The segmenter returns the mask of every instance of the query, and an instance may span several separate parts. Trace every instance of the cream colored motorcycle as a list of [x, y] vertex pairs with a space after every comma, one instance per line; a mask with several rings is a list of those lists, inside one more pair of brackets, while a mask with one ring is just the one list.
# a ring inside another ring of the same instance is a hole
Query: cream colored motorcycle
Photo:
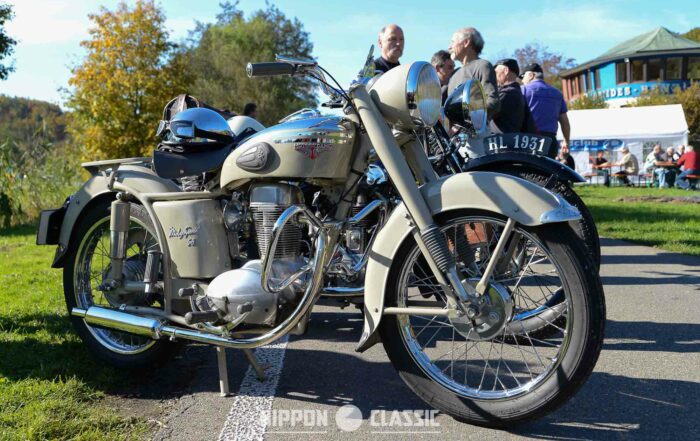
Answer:
[[[490, 172], [466, 172], [439, 179], [419, 141], [440, 117], [441, 87], [434, 68], [425, 61], [402, 65], [376, 78], [369, 60], [349, 90], [344, 90], [315, 62], [280, 57], [276, 62], [248, 64], [248, 76], [303, 75], [317, 79], [334, 104], [341, 103], [344, 116], [322, 116], [315, 112], [300, 112], [267, 129], [249, 118], [237, 116], [227, 120], [209, 108], [189, 108], [160, 123], [162, 142], [151, 158], [118, 159], [83, 164], [93, 176], [59, 209], [42, 212], [37, 243], [58, 245], [53, 267], [63, 267], [65, 299], [76, 331], [96, 357], [122, 368], [147, 369], [171, 354], [174, 340], [196, 341], [221, 347], [249, 350], [304, 331], [315, 303], [322, 296], [363, 295], [365, 320], [357, 351], [364, 351], [381, 341], [393, 365], [410, 388], [428, 404], [464, 422], [500, 427], [548, 413], [571, 397], [591, 373], [602, 347], [605, 318], [604, 294], [598, 274], [569, 222], [579, 218], [577, 210], [557, 195], [524, 180]], [[450, 122], [478, 132], [479, 88], [464, 87], [463, 113]], [[563, 293], [565, 307], [548, 319], [546, 303], [554, 293]], [[529, 332], [523, 324], [536, 319], [549, 329], [545, 336]]]

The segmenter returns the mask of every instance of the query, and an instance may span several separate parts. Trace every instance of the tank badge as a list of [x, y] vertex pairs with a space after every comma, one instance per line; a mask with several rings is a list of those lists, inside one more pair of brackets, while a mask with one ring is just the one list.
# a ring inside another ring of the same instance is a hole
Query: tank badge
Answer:
[[260, 171], [264, 169], [268, 162], [268, 158], [270, 157], [271, 147], [265, 143], [258, 143], [246, 149], [236, 160], [237, 166], [247, 171]]
[[296, 142], [294, 145], [294, 149], [302, 154], [311, 160], [315, 160], [320, 154], [330, 150], [333, 144], [329, 142], [324, 142], [321, 140], [304, 140], [304, 142]]

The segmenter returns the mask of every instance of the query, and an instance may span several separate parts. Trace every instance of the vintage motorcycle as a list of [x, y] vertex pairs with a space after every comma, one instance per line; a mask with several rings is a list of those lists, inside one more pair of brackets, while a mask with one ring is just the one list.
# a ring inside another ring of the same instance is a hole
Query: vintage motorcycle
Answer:
[[[402, 65], [373, 80], [370, 54], [359, 78], [345, 91], [315, 62], [281, 57], [275, 62], [247, 64], [248, 76], [306, 75], [319, 81], [332, 102], [343, 102], [343, 116], [296, 115], [266, 130], [245, 116], [227, 120], [210, 108], [187, 109], [160, 123], [163, 142], [151, 158], [118, 159], [83, 164], [93, 176], [59, 209], [42, 212], [36, 243], [58, 245], [53, 267], [63, 267], [65, 299], [76, 331], [96, 357], [122, 368], [147, 369], [171, 354], [174, 340], [186, 340], [242, 350], [263, 346], [291, 333], [303, 333], [318, 297], [360, 291], [364, 297], [364, 328], [356, 351], [364, 351], [381, 341], [394, 367], [409, 387], [427, 403], [461, 421], [490, 426], [505, 426], [548, 413], [571, 397], [592, 372], [602, 346], [605, 320], [604, 294], [596, 269], [569, 223], [581, 215], [560, 196], [525, 180], [492, 172], [469, 172], [438, 178], [419, 139], [440, 117], [440, 86], [435, 70], [425, 61]], [[452, 123], [471, 130], [479, 99], [468, 86], [462, 91], [463, 107]], [[547, 300], [556, 294], [564, 297], [555, 322], [548, 318]], [[532, 334], [524, 323], [534, 320], [551, 329], [546, 337]]]

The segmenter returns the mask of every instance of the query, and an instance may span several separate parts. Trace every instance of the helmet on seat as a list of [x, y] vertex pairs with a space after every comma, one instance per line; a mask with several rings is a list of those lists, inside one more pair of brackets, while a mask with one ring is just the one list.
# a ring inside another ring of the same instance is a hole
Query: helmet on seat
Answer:
[[170, 121], [161, 121], [158, 129], [157, 136], [161, 137], [161, 146], [170, 150], [185, 152], [208, 150], [220, 148], [229, 144], [234, 140], [234, 136], [226, 120], [217, 112], [207, 108], [199, 107], [184, 110], [174, 115]]

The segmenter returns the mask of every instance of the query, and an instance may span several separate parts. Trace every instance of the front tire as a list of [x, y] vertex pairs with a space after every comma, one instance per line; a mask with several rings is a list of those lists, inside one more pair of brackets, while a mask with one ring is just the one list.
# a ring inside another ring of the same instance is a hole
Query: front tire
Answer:
[[[135, 369], [151, 367], [169, 359], [178, 346], [168, 341], [159, 341], [118, 331], [100, 328], [89, 325], [81, 318], [70, 315], [73, 308], [86, 309], [93, 305], [115, 308], [124, 303], [139, 306], [162, 307], [163, 298], [140, 295], [111, 295], [102, 293], [97, 289], [109, 268], [109, 235], [111, 200], [103, 199], [86, 208], [84, 213], [74, 229], [63, 272], [64, 295], [71, 322], [77, 333], [95, 357], [115, 367], [123, 369]], [[146, 252], [151, 249], [159, 249], [152, 222], [142, 206], [132, 203], [131, 208], [127, 256], [125, 271], [131, 280], [143, 280], [142, 272], [145, 267]]]
[[[492, 280], [491, 284], [511, 296], [513, 308], [512, 318], [495, 337], [484, 340], [472, 329], [468, 331], [453, 326], [450, 318], [441, 316], [429, 317], [403, 315], [383, 317], [380, 327], [381, 338], [390, 360], [408, 386], [428, 404], [464, 422], [493, 427], [505, 427], [520, 421], [534, 419], [557, 408], [572, 396], [592, 372], [602, 347], [605, 319], [604, 295], [597, 271], [567, 224], [553, 224], [534, 228], [516, 227], [516, 232], [528, 239], [528, 264], [521, 273], [507, 280]], [[422, 292], [429, 277], [421, 273], [420, 252], [413, 239], [407, 239], [394, 257], [386, 292], [386, 306], [417, 306], [426, 300]], [[450, 243], [451, 232], [469, 228], [468, 235], [477, 261], [476, 268], [484, 268], [490, 258], [491, 238], [485, 237], [474, 241], [474, 232], [490, 230], [495, 241], [505, 222], [502, 218], [488, 213], [459, 211], [448, 213], [438, 222]], [[563, 291], [567, 308], [563, 315], [564, 325], [549, 321], [545, 326], [555, 328], [545, 340], [520, 330], [518, 314], [537, 307], [538, 303], [532, 297], [544, 287], [553, 293], [558, 285]], [[478, 279], [478, 274], [472, 274], [473, 268], [461, 265], [464, 280]], [[445, 297], [435, 285], [436, 299]], [[474, 229], [480, 223], [489, 226]]]

